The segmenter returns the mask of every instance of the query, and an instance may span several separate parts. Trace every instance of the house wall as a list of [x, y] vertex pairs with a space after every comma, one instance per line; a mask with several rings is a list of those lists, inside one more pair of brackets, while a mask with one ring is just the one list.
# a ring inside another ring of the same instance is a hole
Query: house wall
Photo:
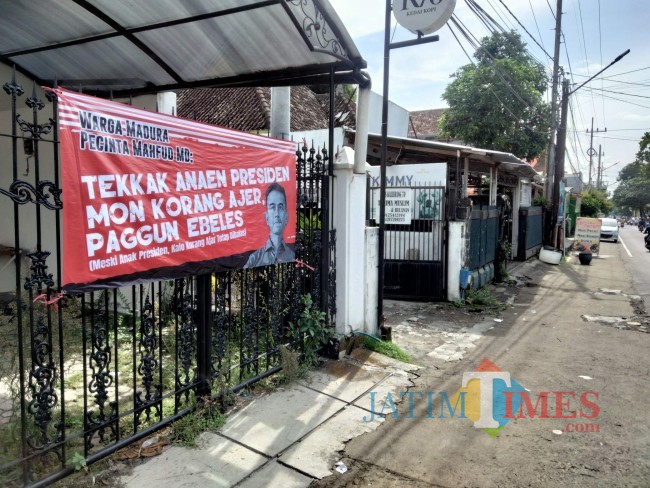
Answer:
[[[388, 102], [388, 136], [404, 137], [408, 137], [409, 112], [405, 109], [392, 102]], [[381, 134], [383, 97], [379, 94], [371, 91], [370, 95], [369, 112], [369, 122], [368, 133]]]

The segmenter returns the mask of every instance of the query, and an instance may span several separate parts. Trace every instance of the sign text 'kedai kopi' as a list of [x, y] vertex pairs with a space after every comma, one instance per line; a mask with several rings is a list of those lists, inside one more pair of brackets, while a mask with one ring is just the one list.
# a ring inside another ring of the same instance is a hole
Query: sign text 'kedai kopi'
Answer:
[[139, 109], [126, 105], [56, 88], [59, 104], [64, 229], [63, 284], [68, 291], [116, 286], [156, 279], [176, 278], [196, 273], [256, 266], [294, 260], [293, 245], [295, 241], [296, 200], [295, 143], [250, 134]]

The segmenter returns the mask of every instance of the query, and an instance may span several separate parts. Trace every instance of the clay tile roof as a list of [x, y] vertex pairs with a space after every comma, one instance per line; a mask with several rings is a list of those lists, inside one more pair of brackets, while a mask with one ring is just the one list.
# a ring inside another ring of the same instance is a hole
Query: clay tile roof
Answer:
[[438, 120], [446, 109], [442, 108], [440, 109], [435, 109], [416, 111], [410, 112], [410, 120], [408, 137], [413, 138], [430, 139], [439, 136]]
[[[356, 129], [356, 101], [342, 93], [337, 93], [335, 101], [335, 126], [344, 126], [351, 129]], [[317, 94], [316, 96], [326, 114], [329, 112], [329, 94], [325, 93], [326, 94]]]
[[[179, 116], [208, 123], [245, 131], [266, 131], [270, 129], [270, 99], [271, 89], [267, 87], [252, 87], [248, 88], [208, 88], [177, 91], [177, 107]], [[301, 131], [328, 128], [328, 117], [316, 94], [306, 86], [292, 86], [291, 91], [291, 131]]]
[[270, 115], [270, 109], [264, 105], [264, 101], [257, 88], [207, 88], [188, 90], [181, 90], [177, 92], [177, 104], [178, 116], [203, 122], [228, 127], [234, 129], [247, 131], [264, 130], [268, 129], [268, 119]]

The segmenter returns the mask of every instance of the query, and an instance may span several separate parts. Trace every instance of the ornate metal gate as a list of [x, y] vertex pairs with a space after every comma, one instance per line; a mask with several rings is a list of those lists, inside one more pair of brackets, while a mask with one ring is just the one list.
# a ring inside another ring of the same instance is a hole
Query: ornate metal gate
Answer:
[[309, 293], [333, 323], [335, 312], [335, 230], [330, 229], [329, 180], [332, 174], [328, 151], [302, 147], [297, 153], [298, 201], [297, 263], [218, 273], [76, 295], [61, 295], [61, 251], [65, 241], [76, 236], [62, 236], [61, 210], [66, 200], [59, 183], [56, 99], [40, 100], [35, 87], [28, 97], [14, 78], [3, 86], [7, 97], [3, 106], [9, 107], [0, 132], [0, 208], [4, 224], [0, 239], [0, 482], [2, 486], [43, 485], [71, 473], [70, 461], [81, 457], [92, 463], [194, 410], [201, 395], [216, 397], [239, 390], [280, 370], [280, 345], [301, 343], [301, 338], [290, 334], [287, 324], [298, 317], [301, 295]]

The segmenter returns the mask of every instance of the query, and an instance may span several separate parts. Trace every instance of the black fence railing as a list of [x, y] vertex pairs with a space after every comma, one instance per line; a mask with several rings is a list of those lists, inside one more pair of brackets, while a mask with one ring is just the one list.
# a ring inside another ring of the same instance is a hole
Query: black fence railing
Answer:
[[7, 97], [9, 133], [0, 134], [0, 211], [5, 217], [0, 249], [0, 486], [43, 486], [73, 471], [72, 463], [84, 459], [91, 463], [145, 436], [194, 410], [200, 396], [218, 397], [229, 391], [236, 391], [280, 370], [280, 345], [301, 343], [288, 324], [300, 315], [301, 296], [309, 293], [333, 323], [335, 316], [335, 230], [330, 228], [329, 206], [321, 203], [329, 197], [324, 182], [330, 178], [328, 151], [303, 146], [297, 153], [298, 219], [295, 263], [224, 272], [78, 294], [61, 294], [62, 252], [63, 241], [77, 236], [62, 236], [60, 211], [66, 200], [59, 181], [56, 99], [40, 100], [35, 88], [28, 97], [14, 78], [3, 85]]

